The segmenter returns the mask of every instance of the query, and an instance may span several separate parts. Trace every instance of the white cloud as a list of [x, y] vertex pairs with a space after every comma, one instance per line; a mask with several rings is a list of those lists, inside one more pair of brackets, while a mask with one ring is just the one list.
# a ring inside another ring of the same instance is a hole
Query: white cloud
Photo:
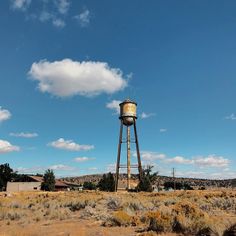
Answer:
[[142, 112], [140, 116], [141, 119], [145, 119], [151, 117], [151, 116], [155, 116], [155, 113], [148, 113]]
[[27, 10], [31, 3], [31, 0], [11, 0], [11, 3], [12, 9], [16, 10], [20, 10], [24, 11]]
[[87, 169], [90, 171], [95, 171], [99, 169], [96, 167], [91, 167]]
[[73, 170], [76, 168], [62, 164], [56, 164], [58, 165], [53, 165], [48, 168], [50, 169], [55, 170], [59, 170], [68, 171]]
[[38, 134], [36, 133], [29, 133], [21, 132], [19, 133], [11, 133], [8, 135], [16, 137], [30, 138], [33, 138], [38, 136]]
[[41, 92], [47, 92], [60, 97], [64, 97], [76, 95], [89, 96], [98, 95], [102, 93], [106, 93], [111, 94], [120, 90], [124, 89], [127, 85], [127, 81], [122, 78], [122, 70], [115, 68], [110, 68], [107, 63], [101, 62], [91, 62], [93, 61], [84, 62], [73, 61], [70, 59], [66, 59], [59, 61], [49, 62], [45, 60], [33, 63], [29, 72], [30, 77], [34, 80], [39, 81], [38, 87]]
[[96, 158], [82, 157], [78, 157], [74, 159], [76, 162], [85, 162], [88, 161], [93, 160]]
[[19, 151], [21, 149], [17, 146], [12, 145], [10, 142], [4, 140], [0, 140], [0, 154], [2, 153], [6, 153], [15, 151]]
[[230, 161], [228, 159], [221, 156], [211, 155], [210, 155], [206, 157], [198, 157], [194, 159], [194, 164], [198, 165], [202, 167], [220, 167], [218, 168], [227, 167], [229, 165]]
[[20, 173], [29, 174], [38, 173], [42, 173], [48, 168], [37, 166], [35, 167], [27, 167], [29, 168], [22, 167], [18, 167], [13, 170], [16, 171]]
[[232, 120], [236, 120], [236, 116], [233, 112], [231, 115], [225, 117], [225, 119]]
[[[52, 23], [52, 25], [58, 28], [62, 28], [65, 27], [66, 23], [65, 24], [66, 19], [66, 15], [69, 9], [70, 5], [70, 0], [58, 0], [46, 1], [48, 0], [39, 1], [37, 8], [32, 8], [32, 12], [26, 11], [29, 7], [31, 3], [35, 3], [34, 1], [28, 0], [11, 0], [11, 8], [14, 10], [20, 10], [25, 13], [26, 19], [36, 19], [42, 22], [48, 22]], [[53, 4], [50, 3], [52, 2]]]
[[85, 27], [89, 25], [91, 16], [90, 15], [90, 11], [87, 9], [86, 9], [78, 15], [74, 16], [75, 19], [79, 21], [80, 25], [83, 27]]
[[181, 156], [177, 156], [175, 157], [167, 160], [167, 162], [169, 162], [179, 164], [193, 164], [194, 162], [195, 161], [191, 160], [185, 158]]
[[120, 108], [119, 104], [123, 101], [117, 100], [112, 100], [112, 101], [106, 104], [106, 107], [110, 109], [115, 111], [117, 115], [118, 114], [120, 113]]
[[[175, 174], [176, 177], [196, 178], [205, 179], [231, 179], [236, 177], [236, 172], [230, 171], [232, 172], [214, 172], [210, 173], [205, 171], [183, 171], [177, 170]], [[170, 172], [169, 174], [171, 174]]]
[[234, 171], [229, 171], [227, 172], [226, 172], [222, 173], [224, 172], [219, 172], [208, 174], [206, 174], [207, 177], [205, 178], [218, 179], [229, 179], [236, 178], [236, 172]]
[[46, 22], [54, 18], [54, 16], [51, 12], [50, 14], [49, 12], [44, 10], [44, 11], [41, 12], [39, 16], [39, 20], [42, 22]]
[[161, 128], [160, 131], [162, 133], [167, 132], [167, 129], [163, 128]]
[[193, 164], [202, 167], [215, 167], [219, 168], [226, 167], [228, 166], [230, 162], [229, 159], [225, 158], [221, 156], [211, 155], [210, 155], [206, 157], [198, 157], [191, 159], [187, 159], [181, 156], [177, 156], [173, 158], [167, 160], [167, 162], [175, 163], [180, 164]]
[[87, 151], [95, 148], [94, 147], [93, 145], [81, 145], [74, 142], [72, 141], [74, 140], [64, 140], [63, 138], [59, 138], [59, 139], [48, 144], [48, 145], [53, 147], [55, 148], [62, 149], [70, 151]]
[[68, 12], [70, 5], [70, 1], [68, 0], [55, 0], [54, 2], [60, 14], [66, 14]]
[[0, 108], [0, 122], [10, 119], [11, 115], [11, 114], [8, 110], [4, 109], [2, 109], [1, 105]]
[[40, 21], [44, 23], [49, 21], [53, 24], [52, 25], [58, 28], [62, 28], [65, 27], [66, 24], [64, 20], [58, 17], [57, 16], [55, 13], [52, 13], [45, 10], [43, 10], [40, 14], [38, 18]]
[[63, 28], [65, 25], [65, 23], [62, 19], [56, 18], [57, 19], [53, 19], [52, 24], [57, 27], [59, 28]]
[[[178, 177], [194, 178], [205, 178], [206, 175], [207, 174], [201, 171], [181, 171], [177, 170], [176, 172], [175, 170], [175, 176]], [[173, 174], [171, 173], [173, 172], [169, 173], [169, 174]], [[209, 176], [208, 177], [209, 179]]]
[[[141, 158], [144, 161], [146, 161], [162, 160], [166, 158], [166, 155], [164, 154], [159, 153], [155, 152], [147, 151], [142, 151], [140, 152]], [[133, 156], [136, 157], [137, 157], [137, 153], [135, 152], [133, 152]]]

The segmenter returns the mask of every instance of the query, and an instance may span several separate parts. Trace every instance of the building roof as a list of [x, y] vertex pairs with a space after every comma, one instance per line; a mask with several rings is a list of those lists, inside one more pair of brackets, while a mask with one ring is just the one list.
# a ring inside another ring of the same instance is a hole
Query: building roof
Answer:
[[27, 176], [29, 177], [33, 180], [35, 180], [37, 182], [43, 182], [43, 177], [39, 176]]
[[56, 180], [55, 185], [55, 187], [69, 187], [66, 183], [62, 182], [63, 181]]
[[[69, 186], [65, 183], [61, 181], [57, 180], [55, 182], [55, 187], [67, 187]], [[43, 177], [39, 176], [29, 176], [31, 179], [37, 182], [43, 182]]]

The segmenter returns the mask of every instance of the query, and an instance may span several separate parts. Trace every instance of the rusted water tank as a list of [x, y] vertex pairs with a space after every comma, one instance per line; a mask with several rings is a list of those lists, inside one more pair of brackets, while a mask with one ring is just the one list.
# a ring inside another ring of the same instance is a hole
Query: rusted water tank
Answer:
[[118, 105], [120, 105], [120, 120], [121, 118], [123, 120], [123, 124], [127, 126], [133, 125], [134, 121], [134, 119], [137, 119], [137, 115], [136, 113], [137, 107], [137, 103], [128, 99], [127, 99]]

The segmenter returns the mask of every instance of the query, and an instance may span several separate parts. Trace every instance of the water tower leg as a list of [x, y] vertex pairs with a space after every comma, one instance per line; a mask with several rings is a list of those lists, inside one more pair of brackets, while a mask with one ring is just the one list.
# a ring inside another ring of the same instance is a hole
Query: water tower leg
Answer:
[[127, 190], [129, 190], [130, 188], [131, 170], [130, 163], [130, 128], [131, 127], [127, 126]]
[[136, 120], [137, 119], [133, 118], [134, 122], [134, 128], [135, 138], [136, 148], [137, 154], [138, 164], [139, 176], [139, 180], [143, 179], [142, 178], [143, 173], [142, 172], [142, 167], [140, 154], [139, 147], [138, 138], [136, 124]]
[[115, 191], [117, 191], [118, 187], [119, 172], [120, 164], [120, 158], [121, 150], [122, 138], [123, 126], [123, 122], [121, 118], [120, 132], [119, 139], [118, 148], [117, 161], [116, 168], [116, 172], [115, 187]]

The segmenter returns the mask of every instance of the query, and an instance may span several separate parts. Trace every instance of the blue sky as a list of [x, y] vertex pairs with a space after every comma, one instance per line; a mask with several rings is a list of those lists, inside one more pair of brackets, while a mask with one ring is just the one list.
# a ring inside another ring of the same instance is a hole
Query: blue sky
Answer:
[[[0, 163], [7, 163], [21, 173], [43, 173], [46, 168], [52, 168], [58, 176], [72, 176], [113, 171], [116, 160], [119, 128], [117, 104], [128, 97], [138, 102], [138, 116], [137, 125], [143, 164], [153, 164], [161, 175], [170, 175], [172, 166], [176, 168], [176, 175], [181, 176], [219, 178], [232, 178], [236, 176], [235, 160], [236, 150], [236, 76], [236, 2], [219, 0], [179, 1], [168, 0], [162, 1], [153, 0], [147, 1], [118, 1], [26, 0], [12, 0], [0, 2]], [[121, 157], [125, 163], [125, 146]], [[136, 163], [136, 158], [133, 154], [132, 162]]]

